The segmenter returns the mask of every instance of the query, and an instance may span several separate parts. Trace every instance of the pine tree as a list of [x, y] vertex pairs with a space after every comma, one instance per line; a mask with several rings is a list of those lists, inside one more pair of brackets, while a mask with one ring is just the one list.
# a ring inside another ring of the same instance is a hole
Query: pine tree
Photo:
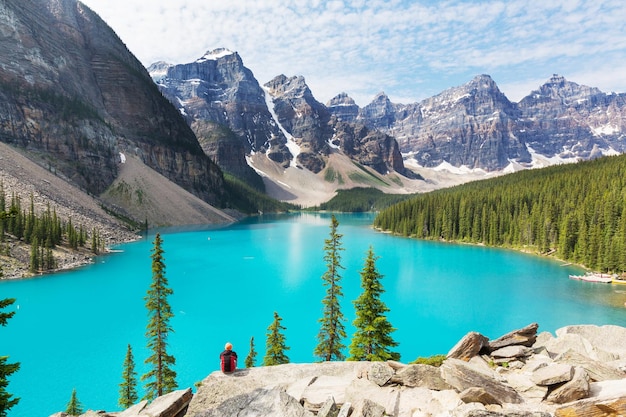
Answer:
[[83, 413], [82, 406], [77, 398], [76, 389], [74, 388], [71, 395], [70, 400], [67, 405], [65, 413], [72, 416], [79, 416]]
[[395, 330], [385, 316], [389, 309], [380, 299], [384, 289], [381, 283], [383, 276], [377, 271], [375, 263], [377, 258], [374, 253], [373, 249], [370, 245], [361, 275], [361, 285], [363, 292], [354, 302], [356, 313], [356, 318], [353, 323], [356, 329], [355, 333], [349, 348], [350, 355], [349, 360], [360, 361], [376, 361], [399, 360], [401, 355], [388, 349], [399, 345], [391, 338], [391, 333]]
[[285, 345], [285, 337], [282, 331], [287, 329], [280, 324], [282, 319], [277, 312], [274, 312], [274, 320], [267, 330], [266, 337], [266, 353], [263, 362], [263, 366], [270, 366], [289, 363], [289, 359], [284, 352], [290, 348]]
[[[7, 363], [8, 356], [0, 356], [0, 417], [6, 417], [9, 410], [19, 402], [19, 398], [12, 398], [12, 395], [6, 391], [9, 382], [8, 377], [20, 369], [20, 363]], [[8, 321], [15, 313], [15, 311], [7, 313], [1, 312], [1, 310], [11, 305], [16, 301], [12, 298], [7, 299], [0, 299], [0, 325], [5, 327]]]
[[342, 288], [340, 285], [341, 276], [338, 270], [343, 269], [341, 262], [341, 252], [343, 249], [341, 241], [342, 235], [337, 232], [337, 228], [339, 224], [335, 216], [331, 215], [330, 236], [325, 241], [324, 251], [325, 251], [324, 259], [326, 263], [327, 269], [322, 278], [326, 291], [326, 295], [322, 301], [323, 307], [323, 317], [319, 320], [321, 327], [317, 337], [319, 343], [314, 350], [314, 355], [319, 357], [326, 361], [337, 360], [343, 360], [344, 358], [342, 351], [346, 346], [341, 342], [346, 336], [345, 328], [343, 323], [345, 320], [340, 308], [340, 299], [343, 295]]
[[41, 261], [39, 253], [39, 243], [37, 239], [36, 238], [31, 241], [30, 263], [29, 267], [30, 271], [34, 273], [38, 272], [40, 268], [40, 261]]
[[145, 386], [146, 392], [144, 399], [150, 400], [175, 390], [177, 386], [175, 379], [177, 374], [171, 367], [175, 362], [175, 358], [167, 353], [167, 335], [173, 331], [168, 321], [174, 316], [166, 298], [174, 292], [168, 286], [168, 282], [165, 273], [165, 266], [163, 256], [162, 241], [160, 234], [156, 234], [152, 256], [152, 282], [145, 299], [149, 317], [146, 333], [148, 340], [147, 346], [152, 353], [145, 361], [146, 364], [152, 365], [152, 369], [141, 377], [141, 381], [148, 381]]
[[135, 364], [131, 345], [128, 343], [125, 359], [123, 364], [122, 381], [120, 385], [119, 395], [120, 395], [118, 403], [122, 409], [127, 409], [136, 403], [138, 399], [138, 396], [136, 388], [137, 382], [135, 368]]
[[254, 341], [254, 337], [251, 337], [250, 342], [250, 350], [246, 358], [244, 363], [246, 368], [251, 368], [255, 366], [256, 359], [257, 353], [255, 350]]
[[6, 219], [7, 215], [6, 210], [6, 199], [3, 182], [0, 182], [0, 242], [3, 242], [5, 240], [6, 224]]
[[97, 255], [98, 254], [100, 253], [100, 239], [98, 230], [94, 227], [92, 231], [91, 249], [93, 253]]

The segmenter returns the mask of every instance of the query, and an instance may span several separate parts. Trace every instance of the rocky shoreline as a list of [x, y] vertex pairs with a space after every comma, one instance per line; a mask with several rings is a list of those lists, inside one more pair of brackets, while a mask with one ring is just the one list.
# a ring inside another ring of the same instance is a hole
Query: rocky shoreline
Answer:
[[[0, 184], [9, 205], [13, 195], [19, 197], [23, 210], [29, 207], [31, 199], [36, 213], [43, 213], [49, 206], [64, 222], [71, 218], [73, 225], [80, 226], [90, 234], [93, 229], [97, 230], [107, 249], [115, 245], [136, 240], [140, 237], [125, 225], [105, 211], [94, 196], [89, 195], [72, 186], [69, 182], [52, 171], [45, 169], [24, 156], [15, 149], [4, 143], [0, 143]], [[3, 273], [2, 279], [16, 279], [36, 276], [29, 271], [30, 246], [8, 238], [5, 242], [0, 242], [0, 267]], [[56, 248], [53, 253], [58, 265], [55, 271], [75, 268], [91, 262], [94, 255], [88, 248], [72, 251], [65, 248]]]
[[[310, 364], [291, 364], [243, 369], [227, 374], [216, 371], [207, 376], [199, 385], [196, 394], [189, 388], [170, 393], [149, 404], [143, 401], [122, 412], [89, 411], [81, 417], [131, 417], [136, 416], [173, 417], [262, 416], [306, 417], [440, 417], [494, 417], [505, 416], [528, 417], [592, 417], [626, 416], [626, 328], [612, 325], [599, 326], [589, 325], [569, 326], [556, 330], [556, 335], [546, 332], [537, 334], [538, 325], [534, 323], [492, 341], [477, 332], [470, 332], [451, 349], [440, 367], [421, 364], [406, 364], [392, 361], [382, 362], [326, 362]], [[66, 413], [57, 413], [52, 417], [66, 417]]]

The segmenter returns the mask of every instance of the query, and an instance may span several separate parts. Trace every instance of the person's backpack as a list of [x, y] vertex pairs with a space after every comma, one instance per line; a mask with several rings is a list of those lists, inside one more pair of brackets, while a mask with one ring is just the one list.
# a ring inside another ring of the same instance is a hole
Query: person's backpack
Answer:
[[237, 357], [231, 353], [230, 352], [222, 354], [221, 357], [221, 370], [225, 373], [232, 372], [236, 369], [237, 361]]

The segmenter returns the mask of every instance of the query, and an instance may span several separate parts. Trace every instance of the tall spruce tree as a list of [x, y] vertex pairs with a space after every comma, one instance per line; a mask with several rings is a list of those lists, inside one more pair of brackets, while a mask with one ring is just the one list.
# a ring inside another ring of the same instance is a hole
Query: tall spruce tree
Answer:
[[282, 318], [274, 311], [274, 319], [271, 325], [268, 327], [266, 335], [266, 353], [263, 362], [263, 366], [270, 366], [289, 363], [289, 359], [284, 352], [290, 348], [285, 345], [285, 337], [282, 331], [287, 329], [281, 325]]
[[314, 355], [326, 361], [337, 360], [343, 360], [345, 357], [342, 352], [345, 347], [342, 341], [346, 336], [345, 328], [343, 323], [345, 319], [342, 313], [340, 303], [340, 299], [343, 295], [342, 288], [340, 284], [341, 279], [340, 270], [344, 268], [341, 264], [341, 252], [343, 249], [341, 240], [343, 235], [337, 232], [339, 223], [333, 214], [331, 220], [329, 238], [325, 240], [324, 252], [325, 251], [324, 259], [327, 268], [322, 277], [323, 283], [326, 288], [326, 295], [322, 301], [323, 307], [323, 316], [319, 321], [321, 324], [320, 330], [317, 337], [318, 343], [314, 350]]
[[123, 364], [122, 381], [120, 384], [118, 405], [119, 404], [122, 409], [127, 409], [136, 403], [138, 399], [137, 388], [136, 390], [137, 382], [135, 368], [135, 364], [131, 345], [128, 343], [125, 359]]
[[66, 407], [65, 413], [71, 416], [79, 416], [83, 413], [82, 406], [80, 402], [77, 397], [76, 389], [74, 388], [71, 395], [70, 399]]
[[254, 337], [252, 336], [250, 340], [250, 349], [244, 363], [246, 368], [251, 368], [255, 366], [256, 359], [257, 353], [255, 349], [254, 341]]
[[356, 313], [356, 318], [353, 323], [356, 329], [349, 348], [350, 355], [349, 360], [358, 361], [376, 361], [399, 360], [401, 355], [388, 349], [399, 345], [391, 338], [391, 333], [395, 330], [385, 316], [389, 309], [380, 298], [384, 290], [380, 280], [384, 277], [377, 271], [376, 264], [377, 258], [374, 253], [373, 249], [370, 245], [367, 254], [364, 267], [360, 273], [363, 292], [354, 302]]
[[173, 292], [168, 286], [168, 281], [165, 275], [165, 265], [164, 261], [161, 236], [157, 233], [153, 242], [152, 259], [152, 282], [145, 298], [149, 319], [146, 332], [148, 340], [147, 348], [153, 353], [143, 362], [151, 365], [151, 369], [141, 377], [141, 381], [146, 381], [145, 388], [146, 392], [144, 398], [148, 400], [152, 400], [167, 393], [171, 392], [177, 388], [176, 373], [172, 368], [175, 363], [175, 358], [167, 353], [167, 337], [173, 330], [170, 325], [170, 319], [174, 316], [167, 299]]
[[[9, 382], [8, 377], [20, 369], [20, 363], [7, 363], [8, 359], [8, 356], [0, 356], [0, 417], [6, 417], [9, 410], [19, 402], [19, 398], [12, 398], [12, 395], [6, 389]], [[14, 311], [6, 313], [1, 311], [5, 308], [11, 305], [15, 302], [14, 298], [0, 299], [0, 326], [6, 326], [8, 321], [15, 313]]]

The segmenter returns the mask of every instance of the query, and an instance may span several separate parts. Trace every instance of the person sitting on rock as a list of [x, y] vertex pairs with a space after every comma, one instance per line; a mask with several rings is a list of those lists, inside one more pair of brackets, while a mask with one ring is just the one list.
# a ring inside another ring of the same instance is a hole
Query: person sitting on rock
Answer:
[[221, 369], [223, 373], [230, 373], [236, 371], [237, 358], [237, 354], [232, 349], [232, 345], [229, 341], [225, 345], [225, 349], [220, 355]]

